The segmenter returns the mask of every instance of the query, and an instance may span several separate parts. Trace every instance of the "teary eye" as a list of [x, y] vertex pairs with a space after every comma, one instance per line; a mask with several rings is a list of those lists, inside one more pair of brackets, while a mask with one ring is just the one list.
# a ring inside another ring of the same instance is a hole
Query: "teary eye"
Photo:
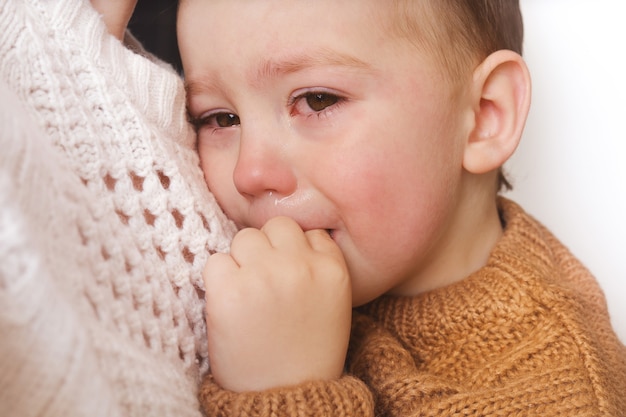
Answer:
[[311, 93], [304, 96], [307, 104], [313, 111], [319, 112], [337, 103], [340, 99], [336, 96], [331, 94], [323, 93]]
[[340, 105], [346, 101], [346, 99], [339, 95], [324, 91], [309, 90], [295, 96], [290, 100], [290, 104], [292, 107], [291, 114], [294, 115], [327, 117]]
[[188, 114], [188, 120], [194, 128], [196, 132], [204, 128], [208, 128], [214, 130], [232, 127], [240, 125], [240, 119], [238, 115], [222, 111], [213, 113], [207, 112], [200, 116], [193, 116], [188, 109], [187, 116]]
[[209, 116], [203, 120], [203, 124], [207, 124], [216, 127], [223, 128], [235, 126], [240, 124], [240, 119], [236, 114], [228, 113], [218, 113]]

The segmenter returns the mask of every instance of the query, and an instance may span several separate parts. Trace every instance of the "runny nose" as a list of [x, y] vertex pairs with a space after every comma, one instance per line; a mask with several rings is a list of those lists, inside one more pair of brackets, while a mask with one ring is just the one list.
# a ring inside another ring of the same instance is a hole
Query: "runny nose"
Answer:
[[295, 192], [297, 185], [297, 180], [292, 167], [287, 158], [281, 151], [279, 147], [265, 142], [246, 142], [241, 140], [238, 158], [233, 175], [234, 184], [241, 195], [250, 198], [265, 195], [271, 195], [275, 197], [288, 196]]

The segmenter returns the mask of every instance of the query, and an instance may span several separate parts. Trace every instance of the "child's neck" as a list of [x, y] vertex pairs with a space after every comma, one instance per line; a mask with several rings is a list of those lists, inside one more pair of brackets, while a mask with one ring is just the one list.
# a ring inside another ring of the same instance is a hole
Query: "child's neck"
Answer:
[[391, 293], [406, 295], [414, 295], [450, 285], [464, 279], [484, 266], [489, 258], [491, 252], [503, 233], [503, 228], [497, 206], [497, 202], [492, 190], [487, 188], [465, 187], [459, 198], [459, 203], [454, 212], [446, 230], [431, 252], [432, 256], [409, 285], [401, 288], [397, 288]]

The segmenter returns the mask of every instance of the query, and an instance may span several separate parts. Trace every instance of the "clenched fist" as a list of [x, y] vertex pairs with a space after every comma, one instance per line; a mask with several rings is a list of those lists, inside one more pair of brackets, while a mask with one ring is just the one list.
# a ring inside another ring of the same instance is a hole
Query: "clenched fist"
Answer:
[[210, 366], [216, 382], [226, 389], [237, 392], [262, 390], [314, 380], [339, 378], [342, 374], [349, 338], [351, 314], [351, 291], [349, 274], [341, 250], [324, 230], [312, 230], [304, 232], [296, 222], [286, 217], [277, 217], [267, 222], [262, 229], [243, 229], [234, 237], [230, 254], [216, 254], [211, 256], [205, 268], [204, 277], [207, 290], [206, 306]]

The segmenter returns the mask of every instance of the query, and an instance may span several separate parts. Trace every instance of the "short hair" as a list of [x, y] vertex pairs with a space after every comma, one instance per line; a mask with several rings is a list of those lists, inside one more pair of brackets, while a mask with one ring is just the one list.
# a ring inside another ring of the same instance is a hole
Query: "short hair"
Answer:
[[394, 0], [396, 19], [392, 19], [391, 30], [432, 54], [452, 75], [459, 76], [471, 70], [490, 54], [498, 50], [507, 49], [522, 54], [523, 40], [523, 22], [518, 0]]
[[[395, 0], [391, 24], [390, 30], [398, 36], [405, 38], [434, 57], [446, 72], [453, 86], [467, 82], [477, 65], [493, 52], [504, 49], [511, 50], [521, 55], [523, 51], [523, 20], [518, 0]], [[513, 188], [500, 168], [498, 175], [498, 190]]]

